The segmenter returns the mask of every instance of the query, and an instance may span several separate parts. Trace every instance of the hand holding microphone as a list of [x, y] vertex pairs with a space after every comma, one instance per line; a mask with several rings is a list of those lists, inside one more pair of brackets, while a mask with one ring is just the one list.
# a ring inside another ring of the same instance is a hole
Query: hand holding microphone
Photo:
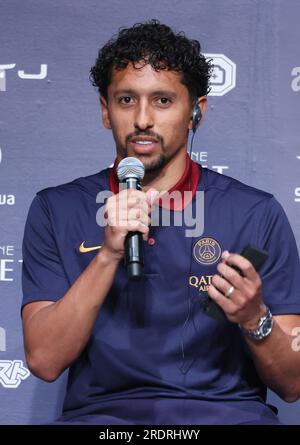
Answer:
[[[144, 257], [142, 238], [140, 231], [130, 231], [127, 235], [125, 241], [125, 265], [129, 278], [137, 279], [143, 275]], [[145, 170], [144, 166], [141, 161], [133, 157], [129, 157], [122, 160], [118, 166], [117, 173], [120, 183], [124, 182], [126, 185], [126, 189], [141, 190], [141, 182], [144, 176]], [[139, 211], [136, 216], [140, 214]], [[148, 237], [148, 230], [147, 235]]]
[[143, 251], [143, 239], [147, 241], [149, 231], [151, 206], [153, 201], [153, 193], [154, 189], [150, 189], [146, 194], [141, 189], [141, 184], [144, 174], [144, 165], [137, 158], [129, 157], [124, 159], [119, 163], [117, 171], [118, 177], [120, 182], [125, 184], [126, 188], [117, 194], [112, 196], [107, 200], [106, 205], [105, 213], [107, 220], [107, 224], [105, 228], [105, 238], [103, 247], [107, 249], [113, 254], [114, 258], [120, 259], [125, 256], [125, 265], [129, 278], [138, 279], [143, 275], [144, 258]]

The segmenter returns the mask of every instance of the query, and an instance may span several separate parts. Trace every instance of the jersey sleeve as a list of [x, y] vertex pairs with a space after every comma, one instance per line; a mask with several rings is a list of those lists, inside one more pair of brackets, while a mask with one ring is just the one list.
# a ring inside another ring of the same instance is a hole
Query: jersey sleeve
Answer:
[[273, 314], [300, 314], [300, 266], [298, 250], [293, 232], [284, 210], [276, 199], [273, 197], [268, 200], [267, 206], [264, 212], [260, 217], [261, 221], [259, 232], [259, 244], [268, 252], [269, 257], [260, 272], [262, 283], [263, 299], [265, 303], [270, 309]]
[[22, 307], [26, 304], [31, 302], [44, 300], [55, 301], [64, 295], [70, 286], [64, 270], [55, 239], [51, 224], [50, 214], [45, 201], [40, 195], [36, 195], [31, 204], [28, 214], [25, 226], [22, 248], [23, 257], [22, 274], [22, 282], [23, 296]]

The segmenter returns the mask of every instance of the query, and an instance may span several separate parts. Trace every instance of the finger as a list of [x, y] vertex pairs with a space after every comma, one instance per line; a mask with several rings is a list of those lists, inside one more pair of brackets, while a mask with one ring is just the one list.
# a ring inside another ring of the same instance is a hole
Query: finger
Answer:
[[149, 226], [151, 221], [149, 216], [148, 213], [139, 208], [133, 208], [129, 210], [127, 217], [128, 221], [131, 220], [136, 220], [142, 222], [144, 225]]
[[241, 271], [244, 277], [246, 277], [251, 281], [255, 281], [257, 278], [257, 273], [251, 262], [242, 256], [238, 254], [230, 253], [225, 253], [223, 257], [224, 258], [225, 256], [225, 262], [229, 265], [230, 265], [238, 267]]
[[160, 194], [160, 192], [154, 188], [150, 188], [146, 193], [146, 195], [147, 201], [150, 207], [154, 204]]
[[140, 222], [136, 220], [132, 220], [127, 222], [126, 227], [128, 231], [129, 232], [136, 231], [141, 233], [145, 236], [142, 237], [145, 239], [147, 239], [149, 231], [149, 227]]
[[134, 209], [135, 211], [140, 210], [144, 213], [149, 214], [148, 204], [145, 200], [143, 201], [137, 202], [138, 198], [134, 197], [132, 198], [131, 198], [127, 201], [121, 200], [123, 201], [117, 201], [110, 203], [106, 210], [110, 215], [115, 215], [117, 218], [118, 214], [120, 218], [124, 218], [128, 214], [131, 209]]
[[119, 225], [114, 224], [113, 223], [111, 229], [113, 234], [118, 235], [122, 234], [123, 238], [125, 239], [128, 233], [131, 232], [138, 232], [142, 235], [143, 239], [143, 240], [148, 241], [149, 229], [141, 223], [137, 221], [130, 221], [130, 223], [127, 219], [126, 221], [121, 221]]
[[139, 210], [144, 213], [148, 215], [150, 213], [150, 209], [148, 204], [146, 200], [142, 201], [141, 200], [135, 201], [136, 198], [134, 198], [128, 200], [128, 204], [126, 207], [126, 203], [123, 204], [121, 208], [121, 210], [130, 212], [129, 211], [133, 209], [134, 210]]
[[146, 194], [143, 191], [131, 188], [130, 189], [126, 189], [121, 191], [118, 195], [121, 198], [123, 198], [123, 196], [132, 197], [137, 197], [143, 199], [143, 196], [144, 198]]
[[220, 262], [222, 263], [218, 263], [217, 270], [221, 276], [225, 279], [232, 285], [236, 288], [240, 290], [244, 289], [243, 288], [244, 282], [243, 284], [243, 279], [239, 273], [231, 267], [225, 263]]
[[127, 217], [120, 217], [119, 215], [115, 215], [107, 219], [107, 225], [114, 227], [126, 228], [128, 220], [127, 221]]
[[144, 192], [139, 192], [143, 194], [141, 194], [135, 195], [137, 194], [128, 194], [121, 197], [120, 198], [120, 202], [122, 205], [126, 205], [130, 207], [136, 205], [140, 205], [138, 204], [142, 203], [148, 206], [146, 194], [142, 193]]
[[211, 283], [208, 289], [208, 294], [215, 303], [218, 304], [225, 313], [230, 315], [236, 312], [237, 308], [237, 307], [233, 301], [230, 300], [232, 299], [225, 298], [223, 294], [212, 284]]
[[148, 226], [151, 224], [151, 220], [148, 213], [143, 210], [144, 209], [138, 208], [131, 208], [130, 210], [121, 208], [118, 212], [112, 211], [107, 219], [107, 223], [110, 225], [124, 227], [124, 223], [126, 225], [128, 220], [136, 220], [141, 222], [145, 225]]
[[233, 288], [235, 289], [234, 290], [230, 295], [229, 297], [226, 297], [226, 294], [228, 291], [232, 286], [233, 285], [226, 280], [218, 275], [214, 275], [212, 279], [212, 283], [214, 287], [222, 293], [225, 298], [230, 298], [232, 302], [233, 302], [237, 305], [240, 306], [244, 303], [245, 299], [238, 289]]
[[122, 191], [117, 195], [113, 195], [115, 196], [111, 197], [115, 199], [115, 203], [117, 207], [131, 207], [141, 202], [147, 202], [146, 194], [143, 192], [138, 190], [132, 189], [127, 189]]

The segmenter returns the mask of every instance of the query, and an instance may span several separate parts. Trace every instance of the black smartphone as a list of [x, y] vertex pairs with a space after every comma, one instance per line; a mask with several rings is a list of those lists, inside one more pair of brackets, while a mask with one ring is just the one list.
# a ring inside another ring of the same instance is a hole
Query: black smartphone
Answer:
[[[243, 251], [239, 254], [249, 260], [252, 264], [256, 271], [260, 271], [259, 270], [268, 258], [268, 252], [264, 250], [258, 248], [249, 244], [242, 250]], [[223, 321], [228, 320], [224, 313], [222, 309], [208, 296], [203, 300], [203, 310], [205, 314], [214, 318], [218, 320]], [[240, 269], [235, 266], [231, 266], [236, 270], [242, 275], [243, 275]]]

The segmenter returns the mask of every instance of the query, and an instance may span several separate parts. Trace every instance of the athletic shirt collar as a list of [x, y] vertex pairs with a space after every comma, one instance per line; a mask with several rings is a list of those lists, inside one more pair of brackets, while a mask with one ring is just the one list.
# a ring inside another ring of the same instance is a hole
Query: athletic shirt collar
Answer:
[[[200, 180], [200, 176], [201, 166], [195, 162], [191, 160], [190, 156], [187, 153], [186, 160], [186, 164], [184, 172], [180, 179], [172, 188], [168, 190], [168, 193], [178, 191], [180, 192], [179, 197], [175, 195], [175, 199], [169, 199], [167, 196], [163, 195], [159, 198], [159, 202], [158, 204], [162, 207], [177, 211], [182, 211], [188, 204], [194, 196], [197, 190], [198, 185]], [[117, 175], [117, 167], [119, 162], [116, 157], [113, 167], [109, 169], [109, 186], [111, 191], [115, 194], [119, 193], [119, 181]], [[185, 193], [186, 191], [190, 191], [193, 193]]]

